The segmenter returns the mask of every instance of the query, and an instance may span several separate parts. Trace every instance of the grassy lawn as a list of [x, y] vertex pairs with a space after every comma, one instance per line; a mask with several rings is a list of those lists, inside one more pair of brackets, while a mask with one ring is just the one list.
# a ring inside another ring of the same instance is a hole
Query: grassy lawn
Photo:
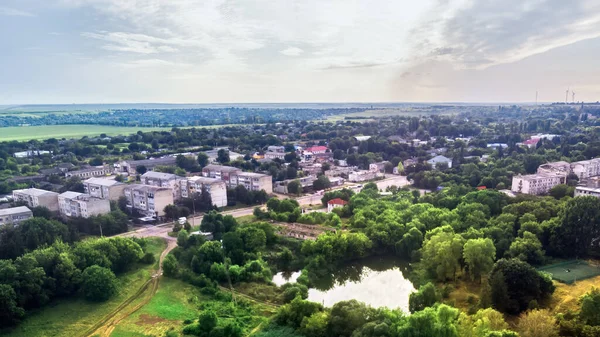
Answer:
[[[58, 300], [36, 312], [31, 313], [19, 326], [4, 335], [10, 337], [27, 337], [34, 336], [39, 337], [62, 336], [79, 336], [103, 317], [107, 315], [138, 290], [151, 276], [156, 264], [151, 265], [144, 265], [118, 277], [120, 285], [118, 294], [106, 302], [100, 304], [87, 301], [80, 297]], [[152, 252], [158, 261], [159, 254], [167, 247], [163, 239], [152, 239], [148, 247], [148, 251]]]
[[199, 313], [198, 304], [203, 297], [200, 293], [199, 289], [192, 285], [179, 280], [168, 278], [162, 278], [157, 292], [150, 302], [135, 313], [120, 323], [111, 335], [113, 337], [161, 336], [170, 328], [181, 329], [183, 321], [187, 319], [196, 319]]
[[244, 215], [246, 216], [241, 216], [236, 218], [237, 222], [241, 224], [246, 223], [250, 223], [258, 221], [254, 215]]

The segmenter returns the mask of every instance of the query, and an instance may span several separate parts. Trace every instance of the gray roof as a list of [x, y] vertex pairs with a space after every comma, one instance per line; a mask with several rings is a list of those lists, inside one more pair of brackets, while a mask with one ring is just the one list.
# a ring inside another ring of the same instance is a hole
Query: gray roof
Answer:
[[30, 189], [26, 189], [14, 190], [13, 192], [26, 194], [34, 196], [39, 196], [47, 194], [53, 194], [57, 195], [58, 193], [50, 191], [34, 188], [28, 188]]
[[152, 171], [148, 171], [142, 175], [142, 178], [147, 178], [162, 179], [169, 180], [182, 178], [174, 174]]
[[128, 164], [137, 166], [142, 165], [147, 166], [166, 165], [175, 164], [176, 162], [176, 158], [174, 157], [165, 157], [161, 158], [157, 158], [142, 160], [135, 160], [127, 161]]
[[228, 172], [232, 172], [241, 171], [241, 169], [234, 167], [229, 166], [217, 165], [210, 164], [206, 166], [205, 165], [204, 169], [214, 171]]
[[28, 207], [24, 206], [18, 206], [20, 207], [16, 207], [4, 209], [0, 209], [0, 216], [2, 216], [14, 214], [29, 212], [31, 212], [31, 211]]
[[58, 195], [61, 197], [68, 199], [74, 199], [78, 197], [84, 193], [81, 193], [72, 191], [68, 191]]
[[441, 162], [449, 162], [453, 161], [451, 159], [441, 155], [439, 155], [434, 157], [431, 159], [427, 161], [430, 162], [436, 162], [434, 163]]
[[195, 176], [191, 177], [188, 177], [187, 180], [191, 182], [201, 183], [204, 184], [208, 184], [219, 183], [223, 182], [224, 184], [223, 180], [217, 178], [213, 178], [200, 176]]
[[120, 185], [124, 184], [113, 179], [99, 178], [94, 177], [88, 179], [83, 182], [85, 183], [98, 185], [105, 186], [110, 186]]
[[170, 188], [154, 186], [150, 185], [135, 184], [131, 184], [126, 187], [126, 189], [128, 189], [140, 191], [160, 191], [167, 190], [171, 191], [171, 189]]

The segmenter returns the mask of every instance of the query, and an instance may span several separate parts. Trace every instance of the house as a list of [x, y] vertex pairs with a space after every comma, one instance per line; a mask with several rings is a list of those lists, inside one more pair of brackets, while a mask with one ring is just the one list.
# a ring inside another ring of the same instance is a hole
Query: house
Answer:
[[110, 213], [110, 201], [107, 199], [101, 199], [93, 197], [87, 194], [76, 192], [68, 191], [58, 195], [59, 211], [62, 216], [69, 217], [79, 217], [88, 218], [91, 216], [95, 216]]
[[166, 206], [174, 203], [173, 195], [173, 191], [169, 188], [137, 184], [129, 185], [124, 189], [124, 195], [127, 200], [127, 206], [131, 208], [144, 216], [153, 217], [159, 217], [164, 216], [164, 209]]
[[369, 169], [370, 171], [384, 173], [386, 164], [390, 162], [386, 161], [381, 161], [383, 162], [372, 163], [369, 165]]
[[511, 191], [518, 193], [537, 195], [548, 193], [554, 186], [565, 183], [567, 175], [563, 173], [537, 173], [539, 174], [523, 175], [519, 175], [513, 176]]
[[320, 153], [324, 153], [329, 149], [325, 146], [314, 146], [304, 149], [305, 154], [306, 153], [315, 154]]
[[354, 138], [358, 141], [360, 142], [369, 140], [372, 137], [370, 136], [355, 136]]
[[537, 138], [533, 139], [526, 140], [520, 144], [527, 147], [530, 148], [536, 148], [537, 145], [540, 140], [539, 138]]
[[91, 167], [79, 170], [69, 171], [65, 173], [65, 177], [69, 178], [70, 177], [78, 177], [82, 179], [86, 178], [106, 176], [111, 174], [113, 170], [108, 166], [99, 166], [97, 167]]
[[329, 178], [330, 182], [330, 186], [332, 187], [341, 186], [343, 185], [345, 181], [344, 178], [340, 177], [333, 177]]
[[16, 158], [27, 158], [44, 155], [45, 154], [52, 154], [48, 151], [32, 150], [28, 150], [30, 151], [16, 152], [12, 155]]
[[204, 188], [210, 195], [213, 205], [220, 207], [226, 207], [228, 202], [227, 195], [227, 184], [221, 179], [198, 176], [192, 176], [180, 180], [179, 184], [181, 197], [186, 198], [191, 198], [196, 193], [201, 193]]
[[173, 191], [173, 198], [176, 202], [180, 197], [179, 184], [182, 178], [174, 174], [158, 172], [153, 171], [149, 171], [142, 175], [140, 179], [142, 184], [147, 185], [168, 188]]
[[502, 148], [508, 148], [508, 145], [504, 143], [490, 143], [486, 145], [488, 146], [486, 147], [495, 149]]
[[327, 203], [327, 212], [330, 213], [332, 212], [334, 208], [341, 208], [345, 206], [348, 202], [343, 200], [340, 198], [334, 198], [336, 199], [329, 200]]
[[415, 158], [410, 158], [405, 160], [404, 159], [403, 164], [404, 168], [418, 164], [418, 160]]
[[101, 178], [90, 178], [84, 181], [83, 180], [84, 189], [85, 193], [93, 197], [101, 199], [112, 200], [117, 200], [123, 195], [123, 191], [126, 186], [126, 184], [117, 181], [113, 179]]
[[0, 226], [10, 224], [17, 224], [32, 217], [33, 217], [33, 213], [28, 207], [24, 206], [15, 207], [4, 209], [0, 209]]
[[375, 179], [377, 176], [377, 172], [369, 171], [365, 170], [361, 170], [359, 171], [355, 171], [349, 174], [348, 176], [348, 180], [352, 182], [361, 182]]
[[438, 167], [438, 165], [442, 164], [446, 164], [448, 168], [451, 168], [452, 166], [452, 159], [446, 157], [441, 155], [438, 155], [427, 161], [427, 163], [431, 165], [434, 169]]
[[25, 202], [28, 206], [32, 208], [41, 206], [47, 208], [51, 211], [59, 211], [58, 200], [58, 193], [39, 189], [35, 188], [28, 188], [30, 189], [13, 190], [13, 200], [16, 202]]

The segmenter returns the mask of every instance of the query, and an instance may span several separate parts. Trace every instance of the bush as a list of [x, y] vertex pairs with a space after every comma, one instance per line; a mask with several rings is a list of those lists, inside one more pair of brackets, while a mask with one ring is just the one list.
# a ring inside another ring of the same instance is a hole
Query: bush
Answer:
[[155, 262], [156, 260], [154, 254], [153, 254], [149, 252], [145, 253], [140, 261], [145, 264], [151, 264]]

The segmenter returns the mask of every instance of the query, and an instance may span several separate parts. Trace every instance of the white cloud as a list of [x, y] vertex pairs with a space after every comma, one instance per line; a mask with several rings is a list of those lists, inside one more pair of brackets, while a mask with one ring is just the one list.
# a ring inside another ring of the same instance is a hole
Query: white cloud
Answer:
[[298, 56], [302, 54], [305, 51], [297, 47], [289, 47], [285, 49], [280, 51], [281, 54], [288, 56]]
[[36, 16], [34, 14], [29, 12], [7, 7], [0, 7], [0, 16], [17, 16], [28, 17], [32, 17]]

